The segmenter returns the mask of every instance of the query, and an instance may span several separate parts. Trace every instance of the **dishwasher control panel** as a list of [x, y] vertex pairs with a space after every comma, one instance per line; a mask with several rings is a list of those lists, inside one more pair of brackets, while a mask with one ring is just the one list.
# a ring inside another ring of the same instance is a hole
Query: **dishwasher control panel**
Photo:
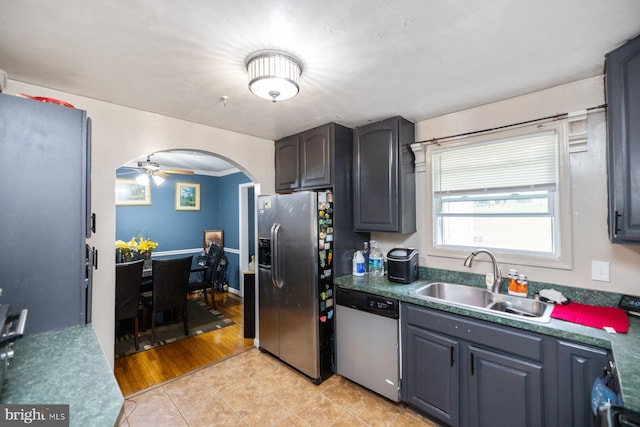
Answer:
[[367, 304], [368, 308], [372, 310], [389, 311], [397, 311], [397, 301], [393, 299], [383, 298], [385, 297], [371, 296], [367, 296]]
[[399, 319], [399, 304], [397, 299], [374, 295], [364, 292], [337, 287], [336, 304], [344, 306], [378, 315], [395, 319]]

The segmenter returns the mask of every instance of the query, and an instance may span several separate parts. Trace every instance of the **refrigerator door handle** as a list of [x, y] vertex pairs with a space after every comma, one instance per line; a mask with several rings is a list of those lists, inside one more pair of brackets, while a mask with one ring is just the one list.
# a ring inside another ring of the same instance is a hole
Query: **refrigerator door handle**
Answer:
[[272, 257], [271, 255], [272, 279], [272, 284], [277, 288], [282, 288], [282, 281], [280, 280], [279, 257], [279, 246], [278, 237], [281, 224], [277, 223], [274, 223], [271, 228], [271, 249]]

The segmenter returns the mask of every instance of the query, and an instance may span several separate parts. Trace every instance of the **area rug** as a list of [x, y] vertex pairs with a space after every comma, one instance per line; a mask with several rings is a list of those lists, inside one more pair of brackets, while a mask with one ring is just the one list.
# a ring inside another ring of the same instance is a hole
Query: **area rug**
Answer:
[[201, 298], [188, 300], [188, 314], [189, 336], [184, 335], [183, 323], [180, 319], [177, 323], [171, 323], [160, 326], [156, 326], [156, 343], [151, 346], [151, 331], [150, 324], [148, 329], [144, 331], [140, 331], [139, 346], [139, 350], [135, 351], [135, 345], [133, 333], [127, 333], [119, 336], [116, 342], [116, 346], [115, 357], [116, 359], [178, 341], [187, 338], [215, 330], [224, 328], [234, 324], [234, 322], [221, 313], [207, 305]]

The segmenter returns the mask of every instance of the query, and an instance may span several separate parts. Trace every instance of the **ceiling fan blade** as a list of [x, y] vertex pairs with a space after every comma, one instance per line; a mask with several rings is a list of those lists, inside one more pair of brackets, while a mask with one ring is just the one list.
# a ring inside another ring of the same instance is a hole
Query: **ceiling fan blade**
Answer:
[[171, 174], [188, 175], [193, 175], [194, 173], [193, 171], [183, 170], [161, 170], [160, 172]]
[[153, 175], [162, 177], [163, 178], [171, 178], [171, 175], [168, 174], [163, 171], [155, 171]]

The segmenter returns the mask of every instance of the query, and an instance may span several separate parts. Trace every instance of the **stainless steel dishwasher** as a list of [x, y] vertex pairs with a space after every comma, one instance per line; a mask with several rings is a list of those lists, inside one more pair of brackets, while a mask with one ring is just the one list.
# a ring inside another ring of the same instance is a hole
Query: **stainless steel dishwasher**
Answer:
[[374, 295], [363, 292], [338, 287], [336, 293], [336, 333], [337, 373], [395, 402], [400, 400], [399, 325], [399, 313], [398, 300]]

